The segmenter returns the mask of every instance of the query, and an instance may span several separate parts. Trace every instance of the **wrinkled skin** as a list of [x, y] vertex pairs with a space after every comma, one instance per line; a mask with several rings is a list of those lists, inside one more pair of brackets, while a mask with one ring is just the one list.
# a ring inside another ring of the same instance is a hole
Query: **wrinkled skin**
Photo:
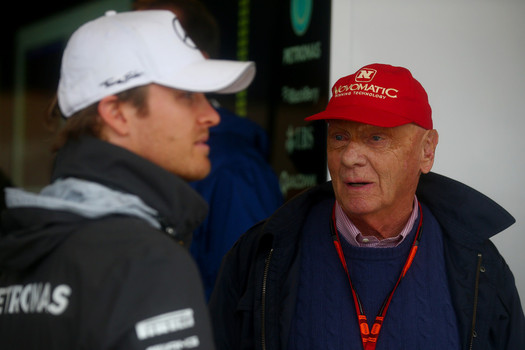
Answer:
[[437, 131], [424, 129], [414, 124], [406, 124], [398, 127], [386, 128], [345, 120], [329, 120], [328, 125], [327, 152], [328, 164], [336, 198], [346, 214], [364, 235], [373, 235], [380, 239], [397, 235], [408, 219], [412, 210], [414, 197], [420, 174], [429, 172], [432, 167], [438, 139]]

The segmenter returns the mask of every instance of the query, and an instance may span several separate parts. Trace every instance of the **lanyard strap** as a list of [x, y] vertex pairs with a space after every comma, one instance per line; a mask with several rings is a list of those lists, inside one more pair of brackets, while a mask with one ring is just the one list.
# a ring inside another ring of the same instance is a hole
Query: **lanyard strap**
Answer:
[[402, 280], [405, 276], [412, 263], [417, 251], [422, 231], [423, 216], [421, 205], [418, 203], [420, 218], [415, 238], [402, 271], [395, 285], [389, 295], [384, 302], [376, 317], [371, 332], [369, 329], [367, 318], [364, 312], [362, 304], [358, 295], [353, 285], [341, 244], [335, 220], [335, 203], [332, 212], [331, 221], [330, 225], [331, 233], [335, 248], [342, 264], [343, 268], [347, 275], [351, 290], [357, 315], [364, 350], [374, 350], [376, 346], [379, 334], [387, 311], [395, 291]]

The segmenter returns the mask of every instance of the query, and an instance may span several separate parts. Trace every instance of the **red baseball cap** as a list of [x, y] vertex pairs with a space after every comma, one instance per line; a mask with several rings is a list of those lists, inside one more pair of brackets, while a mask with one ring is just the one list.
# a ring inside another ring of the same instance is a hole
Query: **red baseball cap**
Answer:
[[353, 74], [339, 79], [332, 88], [332, 96], [327, 107], [324, 111], [306, 118], [307, 121], [327, 119], [337, 119], [348, 120], [383, 127], [394, 127], [410, 123], [414, 123], [426, 129], [433, 129], [431, 108], [428, 102], [428, 97], [423, 87], [412, 75], [407, 68], [375, 63], [363, 67]]

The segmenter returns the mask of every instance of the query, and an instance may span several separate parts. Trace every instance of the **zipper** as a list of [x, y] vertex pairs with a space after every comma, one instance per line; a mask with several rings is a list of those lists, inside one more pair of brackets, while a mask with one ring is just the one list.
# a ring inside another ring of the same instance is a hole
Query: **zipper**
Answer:
[[267, 257], [265, 261], [265, 265], [263, 277], [262, 291], [262, 295], [261, 326], [261, 345], [263, 350], [266, 350], [265, 325], [265, 314], [266, 302], [267, 280], [270, 262], [273, 252], [273, 247], [269, 252]]
[[474, 298], [473, 313], [471, 329], [470, 344], [469, 349], [472, 350], [473, 346], [474, 338], [478, 336], [477, 335], [475, 328], [476, 324], [477, 308], [478, 304], [478, 299], [479, 281], [481, 269], [482, 259], [482, 254], [478, 252], [478, 259], [476, 275], [475, 288]]

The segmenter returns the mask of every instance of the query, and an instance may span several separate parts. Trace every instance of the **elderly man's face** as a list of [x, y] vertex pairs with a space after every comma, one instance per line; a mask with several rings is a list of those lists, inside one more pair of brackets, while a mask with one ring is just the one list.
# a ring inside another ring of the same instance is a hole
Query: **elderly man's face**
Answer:
[[328, 158], [328, 165], [336, 197], [345, 212], [350, 218], [363, 219], [373, 217], [385, 220], [396, 217], [411, 208], [420, 173], [428, 173], [433, 165], [434, 151], [437, 144], [437, 132], [433, 130], [428, 131], [414, 124], [408, 124], [392, 128], [384, 128], [350, 121], [338, 120], [330, 120], [328, 128], [327, 154]]

